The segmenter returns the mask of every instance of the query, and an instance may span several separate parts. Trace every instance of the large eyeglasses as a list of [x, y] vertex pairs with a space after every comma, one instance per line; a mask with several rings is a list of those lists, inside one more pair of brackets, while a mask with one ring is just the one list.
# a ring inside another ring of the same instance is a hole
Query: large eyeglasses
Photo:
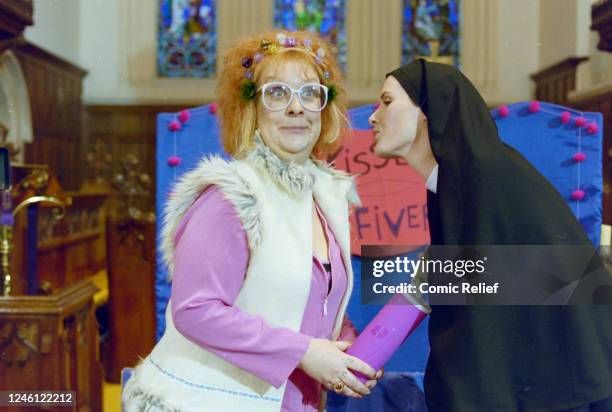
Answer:
[[262, 98], [264, 106], [271, 111], [278, 111], [283, 110], [289, 106], [294, 98], [294, 94], [297, 94], [299, 100], [304, 109], [314, 112], [320, 112], [325, 108], [328, 97], [328, 87], [317, 83], [307, 83], [296, 89], [285, 83], [279, 82], [271, 82], [263, 85], [257, 90], [262, 92]]

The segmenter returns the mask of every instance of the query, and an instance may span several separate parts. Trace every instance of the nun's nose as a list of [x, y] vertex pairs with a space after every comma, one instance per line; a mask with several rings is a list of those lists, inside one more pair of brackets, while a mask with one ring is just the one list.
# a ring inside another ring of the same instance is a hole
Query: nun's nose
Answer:
[[368, 123], [373, 127], [375, 127], [378, 123], [377, 118], [376, 120], [375, 116], [378, 110], [378, 107], [370, 116], [368, 119]]

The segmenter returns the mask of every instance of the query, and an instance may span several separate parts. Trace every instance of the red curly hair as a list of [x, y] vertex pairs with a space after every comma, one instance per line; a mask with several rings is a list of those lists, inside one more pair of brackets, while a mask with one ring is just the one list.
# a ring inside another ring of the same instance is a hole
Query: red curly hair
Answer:
[[[242, 65], [243, 58], [252, 58], [258, 52], [265, 56], [262, 60], [254, 63], [250, 69], [253, 73], [253, 80], [259, 88], [262, 73], [270, 65], [292, 62], [303, 64], [305, 68], [310, 66], [317, 73], [320, 83], [329, 86], [333, 85], [336, 93], [333, 100], [329, 102], [321, 113], [321, 132], [312, 152], [321, 159], [340, 148], [342, 137], [348, 126], [346, 94], [341, 84], [341, 70], [332, 54], [330, 45], [322, 37], [315, 33], [304, 31], [290, 32], [282, 30], [274, 30], [240, 39], [225, 52], [223, 60], [223, 68], [219, 75], [219, 81], [217, 89], [218, 115], [220, 123], [222, 143], [226, 152], [237, 158], [243, 158], [252, 147], [257, 120], [256, 99], [246, 100], [242, 98], [241, 86], [246, 79], [246, 69]], [[283, 47], [278, 45], [276, 38], [279, 33], [295, 38], [297, 47]], [[277, 47], [278, 52], [264, 52], [261, 47], [262, 40], [267, 40]], [[316, 51], [322, 48], [325, 52], [320, 65], [316, 61]], [[311, 43], [311, 52], [302, 45], [307, 38]], [[323, 75], [328, 72], [328, 79]]]

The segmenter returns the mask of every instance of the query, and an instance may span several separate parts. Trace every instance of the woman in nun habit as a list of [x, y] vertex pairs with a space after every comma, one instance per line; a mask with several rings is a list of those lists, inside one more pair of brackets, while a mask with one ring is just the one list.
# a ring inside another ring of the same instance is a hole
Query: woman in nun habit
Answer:
[[[428, 216], [432, 245], [590, 245], [588, 238], [556, 189], [515, 150], [501, 142], [496, 126], [482, 97], [461, 72], [451, 66], [418, 60], [388, 74], [382, 90], [380, 105], [369, 120], [376, 133], [375, 153], [382, 157], [401, 157], [426, 179]], [[425, 377], [425, 389], [429, 411], [612, 411], [612, 305], [592, 305], [564, 306], [434, 306], [429, 323], [430, 354]], [[602, 265], [596, 254], [589, 264]]]

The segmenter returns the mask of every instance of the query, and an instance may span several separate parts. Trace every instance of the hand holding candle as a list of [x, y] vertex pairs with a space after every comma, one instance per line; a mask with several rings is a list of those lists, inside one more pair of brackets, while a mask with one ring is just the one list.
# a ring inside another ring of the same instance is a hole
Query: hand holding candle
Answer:
[[[381, 310], [354, 341], [347, 353], [364, 361], [376, 370], [380, 370], [392, 356], [403, 342], [418, 326], [430, 311], [430, 308], [412, 302], [408, 295], [396, 294]], [[354, 374], [363, 382], [367, 381], [367, 377], [354, 371]]]

